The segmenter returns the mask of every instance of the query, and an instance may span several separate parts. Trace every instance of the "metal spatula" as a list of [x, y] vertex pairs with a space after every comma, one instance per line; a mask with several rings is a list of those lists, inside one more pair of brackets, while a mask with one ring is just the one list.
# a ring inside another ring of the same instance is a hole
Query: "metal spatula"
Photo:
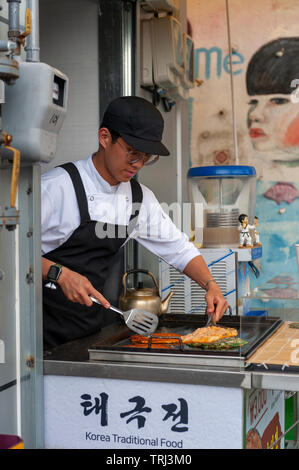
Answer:
[[[206, 324], [206, 327], [211, 326], [217, 326], [216, 323], [215, 316], [214, 318], [214, 313], [212, 313], [211, 315], [210, 313], [208, 320]], [[232, 313], [232, 309], [230, 305], [228, 307], [230, 313], [229, 314], [231, 317]], [[206, 311], [206, 315], [208, 315], [207, 313]]]
[[213, 314], [210, 314], [208, 320], [206, 324], [206, 327], [212, 326], [216, 326], [216, 321]]
[[[128, 328], [135, 332], [144, 336], [149, 336], [154, 333], [158, 325], [158, 319], [157, 315], [147, 311], [135, 308], [131, 309], [127, 311], [122, 311], [114, 306], [110, 305], [110, 309], [120, 314], [123, 318]], [[98, 300], [91, 296], [90, 295], [91, 300], [96, 303], [102, 305]]]

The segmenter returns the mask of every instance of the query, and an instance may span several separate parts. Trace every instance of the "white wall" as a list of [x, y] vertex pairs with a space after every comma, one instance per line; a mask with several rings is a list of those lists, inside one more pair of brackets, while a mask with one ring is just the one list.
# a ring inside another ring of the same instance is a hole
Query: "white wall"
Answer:
[[[158, 106], [163, 116], [165, 124], [163, 138], [163, 142], [170, 152], [170, 156], [166, 157], [160, 157], [160, 160], [153, 166], [143, 168], [138, 175], [138, 181], [147, 186], [153, 191], [160, 203], [166, 203], [170, 205], [174, 202], [188, 202], [187, 183], [187, 172], [189, 168], [188, 118], [188, 100], [183, 100], [178, 102], [169, 112], [165, 112], [162, 105]], [[139, 245], [138, 249], [139, 255], [139, 260], [138, 267], [144, 269], [148, 269], [157, 276], [159, 272], [158, 258]], [[179, 20], [182, 24], [184, 32], [187, 27], [186, 14], [186, 4], [185, 0], [180, 0], [180, 7]], [[138, 94], [151, 101], [151, 94], [139, 88]]]
[[85, 158], [98, 148], [97, 134], [99, 123], [99, 85], [98, 62], [98, 0], [41, 0], [40, 5], [40, 61], [47, 63], [57, 68], [67, 75], [69, 79], [69, 94], [67, 114], [57, 141], [57, 153], [52, 162], [44, 166], [43, 171], [66, 162]]

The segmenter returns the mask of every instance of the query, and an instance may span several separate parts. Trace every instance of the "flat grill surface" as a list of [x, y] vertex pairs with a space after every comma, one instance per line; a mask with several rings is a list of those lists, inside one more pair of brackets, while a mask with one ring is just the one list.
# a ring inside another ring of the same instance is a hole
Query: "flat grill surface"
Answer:
[[[130, 347], [131, 343], [130, 336], [135, 333], [128, 331], [127, 336], [117, 341], [115, 337], [106, 339], [104, 343], [97, 343], [91, 346], [89, 350], [94, 360], [97, 356], [97, 353], [110, 351], [119, 352], [119, 355], [113, 356], [117, 359], [124, 360], [123, 354], [127, 360], [130, 354], [139, 353], [161, 355], [161, 358], [166, 355], [193, 356], [236, 357], [241, 357], [245, 359], [251, 354], [269, 337], [280, 327], [283, 321], [276, 317], [249, 317], [225, 315], [217, 325], [224, 327], [236, 328], [238, 331], [238, 337], [248, 342], [244, 346], [230, 350], [224, 350], [202, 349], [191, 347], [178, 341], [177, 345], [172, 343], [170, 348], [165, 349], [165, 344], [163, 344], [164, 348], [159, 348], [157, 344], [153, 344], [153, 349], [149, 341], [148, 348], [135, 346]], [[174, 337], [177, 335], [186, 335], [198, 328], [206, 326], [208, 315], [184, 314], [163, 314], [159, 319], [159, 324], [155, 334], [164, 333], [171, 333]], [[99, 359], [103, 358], [99, 353]]]

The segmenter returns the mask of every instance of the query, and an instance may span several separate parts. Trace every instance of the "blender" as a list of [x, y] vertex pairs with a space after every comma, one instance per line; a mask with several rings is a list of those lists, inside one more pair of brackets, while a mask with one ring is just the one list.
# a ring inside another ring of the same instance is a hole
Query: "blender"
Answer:
[[216, 166], [194, 167], [189, 169], [187, 177], [190, 202], [192, 203], [192, 229], [195, 233], [195, 242], [200, 246], [204, 248], [235, 247], [239, 247], [239, 216], [245, 213], [248, 217], [248, 223], [252, 226], [254, 219], [256, 184], [256, 172], [254, 167], [236, 165], [230, 166]]

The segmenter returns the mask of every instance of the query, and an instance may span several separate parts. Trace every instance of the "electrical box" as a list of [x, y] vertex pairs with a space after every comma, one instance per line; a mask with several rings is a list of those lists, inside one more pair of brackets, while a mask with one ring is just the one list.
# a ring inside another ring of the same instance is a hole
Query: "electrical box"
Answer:
[[153, 62], [152, 39], [152, 20], [142, 20], [141, 23], [141, 52], [142, 50], [141, 57], [141, 81], [144, 86], [154, 86], [153, 77]]
[[152, 33], [153, 55], [153, 62], [154, 80], [156, 84], [167, 89], [173, 87], [180, 85], [180, 77], [184, 77], [184, 59], [183, 36], [181, 23], [172, 16], [166, 16], [164, 17], [152, 19]]
[[184, 77], [182, 83], [184, 88], [190, 89], [194, 87], [195, 79], [195, 61], [194, 46], [194, 42], [192, 38], [187, 34], [183, 32], [183, 40], [184, 62]]
[[[69, 81], [66, 75], [49, 65], [38, 62], [19, 62], [19, 77], [14, 85], [5, 85], [5, 103], [2, 107], [2, 129], [13, 137], [13, 147], [21, 151], [21, 161], [34, 161], [49, 162], [54, 158], [56, 151], [57, 138], [66, 114]], [[1, 148], [1, 155], [5, 154], [6, 150]]]
[[184, 100], [188, 99], [189, 95], [189, 90], [194, 87], [195, 83], [195, 77], [194, 72], [195, 68], [194, 66], [195, 62], [194, 49], [194, 41], [190, 36], [183, 32], [183, 48], [184, 66], [184, 70], [183, 74], [180, 74], [175, 87], [168, 88], [168, 95], [175, 100]]

